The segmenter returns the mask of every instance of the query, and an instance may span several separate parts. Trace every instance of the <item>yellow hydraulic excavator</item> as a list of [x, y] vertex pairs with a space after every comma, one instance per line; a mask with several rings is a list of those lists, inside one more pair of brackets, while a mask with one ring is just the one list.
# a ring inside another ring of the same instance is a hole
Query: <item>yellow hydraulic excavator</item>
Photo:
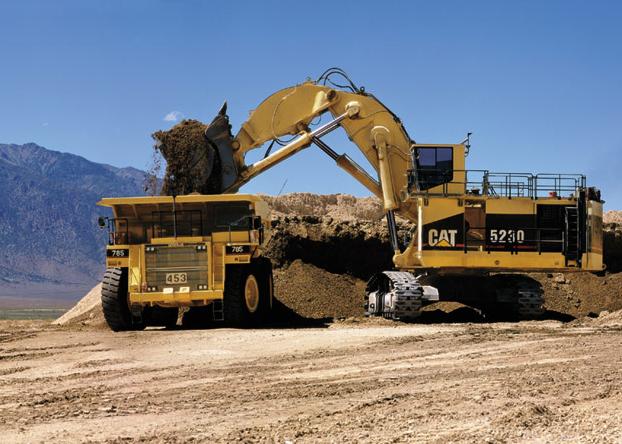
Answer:
[[[369, 280], [366, 299], [367, 314], [399, 319], [417, 318], [422, 304], [443, 297], [451, 298], [469, 293], [476, 306], [492, 302], [521, 318], [540, 316], [543, 312], [542, 291], [535, 281], [516, 273], [586, 271], [599, 272], [603, 270], [602, 224], [602, 203], [598, 189], [587, 186], [585, 176], [578, 174], [495, 173], [487, 170], [466, 170], [465, 161], [470, 145], [469, 136], [461, 143], [418, 144], [410, 137], [397, 116], [372, 94], [356, 86], [341, 69], [328, 69], [317, 81], [309, 81], [278, 91], [267, 98], [254, 110], [234, 137], [231, 132], [225, 106], [207, 128], [206, 137], [217, 153], [221, 166], [222, 193], [232, 193], [259, 174], [314, 144], [383, 202], [394, 255], [395, 270], [380, 272]], [[339, 154], [323, 141], [322, 137], [340, 127], [360, 150], [376, 172], [372, 176], [345, 154]], [[288, 134], [295, 138], [253, 164], [246, 165], [245, 157], [248, 152], [270, 142], [278, 142]], [[396, 213], [412, 225], [412, 237], [404, 246], [399, 243], [396, 226]], [[313, 120], [328, 112], [333, 119], [320, 126], [312, 127]]]

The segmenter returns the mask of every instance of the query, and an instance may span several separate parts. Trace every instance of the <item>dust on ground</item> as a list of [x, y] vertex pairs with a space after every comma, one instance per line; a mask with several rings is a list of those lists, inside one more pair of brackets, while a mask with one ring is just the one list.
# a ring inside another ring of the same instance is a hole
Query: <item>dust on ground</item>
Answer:
[[270, 329], [156, 330], [116, 333], [104, 330], [75, 330], [39, 322], [0, 322], [0, 432], [4, 441], [17, 443], [72, 442], [279, 442], [620, 442], [622, 435], [622, 325], [571, 325], [553, 321], [487, 324], [409, 325], [380, 320], [352, 322], [348, 320], [320, 328]]

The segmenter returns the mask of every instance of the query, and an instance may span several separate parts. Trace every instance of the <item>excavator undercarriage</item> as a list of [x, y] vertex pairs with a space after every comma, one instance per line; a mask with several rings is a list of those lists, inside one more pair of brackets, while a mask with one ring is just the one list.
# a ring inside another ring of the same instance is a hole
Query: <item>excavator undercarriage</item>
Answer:
[[[313, 144], [383, 202], [392, 247], [395, 270], [380, 272], [369, 280], [366, 299], [367, 314], [403, 320], [416, 319], [423, 305], [442, 299], [463, 300], [489, 313], [504, 313], [519, 318], [539, 317], [543, 312], [542, 290], [527, 277], [516, 273], [547, 272], [602, 271], [602, 203], [599, 190], [587, 186], [585, 176], [576, 174], [495, 173], [487, 170], [467, 170], [464, 162], [471, 146], [469, 137], [459, 144], [419, 144], [410, 137], [398, 117], [372, 94], [356, 86], [340, 69], [329, 69], [318, 79], [280, 90], [267, 98], [255, 109], [236, 135], [232, 134], [225, 104], [204, 133], [220, 171], [220, 193], [233, 193], [251, 179]], [[345, 154], [339, 154], [321, 138], [341, 127], [374, 169], [372, 175]], [[406, 245], [401, 245], [397, 235], [396, 216], [411, 224], [412, 237]], [[247, 152], [269, 144], [265, 157], [249, 166], [244, 162]], [[183, 171], [168, 171], [165, 181], [181, 173], [198, 178], [206, 177], [194, 165], [186, 165]], [[314, 121], [325, 113], [333, 117], [328, 123], [314, 127]], [[198, 183], [179, 192], [188, 193], [204, 188]], [[333, 81], [336, 75], [346, 82], [344, 86]], [[293, 136], [287, 143], [281, 139], [286, 136]], [[167, 154], [176, 152], [168, 147]]]

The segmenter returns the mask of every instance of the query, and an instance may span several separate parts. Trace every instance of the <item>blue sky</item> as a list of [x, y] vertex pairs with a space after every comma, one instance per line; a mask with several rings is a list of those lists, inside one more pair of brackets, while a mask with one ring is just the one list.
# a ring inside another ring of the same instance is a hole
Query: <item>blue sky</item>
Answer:
[[[98, 162], [146, 168], [152, 151], [150, 133], [173, 125], [163, 118], [171, 112], [209, 122], [224, 99], [229, 100], [229, 112], [235, 133], [252, 108], [273, 91], [318, 75], [330, 66], [345, 68], [355, 82], [373, 92], [402, 119], [411, 136], [421, 143], [459, 142], [468, 131], [475, 133], [468, 168], [528, 172], [584, 172], [591, 183], [600, 187], [609, 209], [622, 208], [622, 58], [622, 3], [614, 1], [527, 1], [293, 2], [260, 1], [238, 2], [178, 1], [21, 1], [0, 3], [0, 143], [35, 142], [48, 148], [75, 153]], [[284, 191], [341, 192], [366, 195], [363, 189], [312, 147], [248, 184], [245, 191], [277, 194], [286, 181]], [[360, 159], [356, 150], [344, 137], [331, 137], [332, 147]]]

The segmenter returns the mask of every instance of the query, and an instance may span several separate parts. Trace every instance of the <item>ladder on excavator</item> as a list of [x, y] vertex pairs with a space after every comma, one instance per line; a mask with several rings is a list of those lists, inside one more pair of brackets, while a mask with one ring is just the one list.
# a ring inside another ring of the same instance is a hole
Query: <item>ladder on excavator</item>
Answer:
[[579, 212], [577, 207], [566, 207], [565, 218], [564, 254], [565, 256], [566, 266], [572, 267], [576, 267], [580, 266], [581, 252], [581, 243], [579, 225]]

